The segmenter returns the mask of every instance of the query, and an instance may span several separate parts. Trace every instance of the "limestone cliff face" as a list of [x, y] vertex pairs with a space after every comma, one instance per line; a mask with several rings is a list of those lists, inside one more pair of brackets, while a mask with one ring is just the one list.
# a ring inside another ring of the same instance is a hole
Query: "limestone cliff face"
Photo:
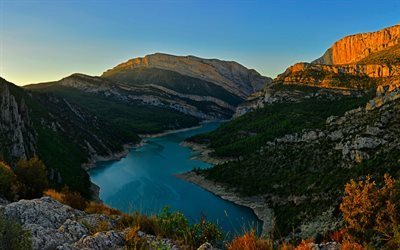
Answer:
[[0, 79], [0, 152], [2, 156], [8, 158], [7, 161], [14, 164], [18, 159], [31, 157], [36, 152], [35, 139], [35, 134], [32, 128], [32, 124], [26, 103], [26, 96], [22, 95], [18, 92], [17, 87], [1, 78]]
[[233, 61], [224, 61], [216, 59], [207, 59], [191, 56], [176, 56], [159, 53], [148, 55], [142, 58], [135, 58], [119, 65], [114, 68], [103, 73], [102, 77], [109, 77], [119, 72], [142, 67], [156, 68], [178, 72], [180, 74], [200, 79], [217, 84], [230, 92], [243, 98], [260, 89], [266, 84], [272, 82], [271, 78], [261, 76], [259, 73], [254, 70], [245, 67]]
[[314, 61], [313, 63], [320, 64], [337, 65], [348, 64], [352, 64], [356, 63], [362, 59], [373, 53], [381, 51], [395, 45], [400, 44], [400, 24], [390, 27], [374, 32], [363, 33], [347, 36], [334, 43], [332, 47], [328, 49], [322, 57]]

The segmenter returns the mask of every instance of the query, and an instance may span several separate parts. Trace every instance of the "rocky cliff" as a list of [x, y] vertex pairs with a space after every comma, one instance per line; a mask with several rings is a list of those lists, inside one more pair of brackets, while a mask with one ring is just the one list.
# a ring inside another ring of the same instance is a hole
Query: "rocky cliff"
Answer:
[[[308, 94], [298, 92], [290, 93], [290, 87], [286, 87], [289, 91], [283, 91], [286, 86], [290, 85], [314, 87], [321, 89], [326, 89], [321, 92], [332, 91], [338, 93], [341, 91], [345, 94], [350, 91], [363, 90], [367, 91], [372, 90], [381, 85], [383, 86], [400, 82], [400, 25], [396, 25], [376, 32], [365, 33], [348, 36], [338, 41], [320, 58], [310, 63], [301, 62], [293, 65], [288, 68], [274, 79], [272, 84], [268, 85], [262, 90], [249, 96], [247, 100], [239, 105], [235, 113], [235, 117], [239, 116], [264, 105], [287, 100], [298, 100], [309, 95]], [[318, 94], [321, 90], [315, 89], [314, 94]], [[276, 88], [281, 91], [275, 91]]]
[[375, 32], [371, 32], [358, 34], [347, 36], [334, 43], [332, 47], [328, 49], [322, 57], [314, 61], [313, 63], [320, 64], [337, 65], [348, 64], [352, 64], [356, 63], [371, 54], [384, 50], [392, 46], [396, 45], [400, 43], [400, 25], [396, 25]]
[[254, 70], [248, 69], [238, 63], [231, 61], [224, 61], [216, 59], [205, 59], [193, 56], [176, 56], [159, 53], [148, 55], [142, 58], [134, 58], [111, 69], [103, 73], [102, 77], [119, 79], [118, 74], [138, 68], [153, 68], [177, 72], [179, 74], [196, 78], [213, 83], [238, 96], [244, 98], [256, 91], [261, 89], [264, 85], [271, 82], [270, 78], [261, 76], [259, 73]]
[[8, 82], [2, 78], [0, 78], [0, 154], [7, 162], [14, 163], [21, 158], [31, 158], [36, 152], [36, 135], [32, 128], [32, 123], [26, 102], [30, 97], [26, 95], [16, 86]]

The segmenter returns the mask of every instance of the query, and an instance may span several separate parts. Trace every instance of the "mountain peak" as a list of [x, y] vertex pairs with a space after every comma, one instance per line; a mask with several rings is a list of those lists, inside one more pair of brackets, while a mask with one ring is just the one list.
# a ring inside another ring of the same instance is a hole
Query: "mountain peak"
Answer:
[[244, 98], [255, 91], [260, 90], [265, 84], [270, 83], [272, 79], [261, 75], [254, 70], [251, 70], [236, 62], [230, 61], [224, 61], [216, 59], [206, 59], [190, 55], [186, 56], [178, 56], [162, 53], [157, 53], [131, 59], [103, 73], [101, 77], [114, 78], [121, 74], [140, 68], [156, 68], [156, 69], [172, 71], [182, 75], [200, 79], [209, 82], [213, 83], [224, 88], [238, 96]]

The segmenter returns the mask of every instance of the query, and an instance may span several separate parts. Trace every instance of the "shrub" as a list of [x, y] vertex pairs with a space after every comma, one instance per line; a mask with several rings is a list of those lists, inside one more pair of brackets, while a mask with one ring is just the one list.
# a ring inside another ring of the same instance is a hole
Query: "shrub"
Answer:
[[26, 250], [33, 249], [31, 240], [31, 236], [29, 231], [23, 229], [20, 224], [11, 219], [6, 217], [4, 214], [0, 213], [0, 249], [17, 250], [22, 250], [20, 249]]
[[352, 180], [345, 186], [345, 193], [340, 208], [343, 214], [343, 219], [346, 223], [347, 229], [354, 240], [361, 242], [370, 242], [378, 244], [383, 240], [388, 248], [400, 248], [400, 243], [398, 240], [400, 225], [400, 202], [399, 181], [396, 181], [385, 173], [383, 185], [380, 187], [368, 176], [365, 181], [356, 182]]
[[312, 250], [311, 243], [312, 242], [308, 241], [302, 240], [300, 244], [294, 249], [297, 250]]
[[28, 160], [22, 159], [18, 162], [16, 168], [15, 173], [19, 182], [23, 184], [22, 188], [21, 193], [22, 198], [36, 198], [40, 197], [45, 189], [48, 185], [47, 178], [47, 172], [46, 167], [40, 159], [36, 155], [34, 157]]
[[56, 190], [52, 189], [48, 189], [42, 193], [45, 195], [51, 197], [56, 200], [62, 203], [70, 206], [73, 208], [81, 210], [85, 210], [87, 206], [87, 202], [78, 192], [74, 192], [70, 191], [68, 187], [66, 185], [62, 190], [61, 192], [57, 192]]
[[93, 214], [102, 214], [111, 216], [112, 215], [121, 215], [122, 213], [118, 210], [111, 208], [101, 203], [94, 202], [90, 202], [86, 207], [84, 210], [86, 213]]
[[86, 199], [81, 196], [80, 193], [71, 191], [69, 189], [66, 185], [62, 190], [62, 192], [64, 195], [63, 199], [65, 203], [74, 208], [77, 209], [81, 210], [85, 210], [87, 203]]
[[17, 197], [16, 196], [18, 188], [18, 184], [14, 173], [10, 167], [4, 163], [0, 161], [0, 196], [9, 200], [13, 200]]
[[196, 224], [191, 227], [191, 235], [192, 235], [195, 246], [199, 246], [204, 243], [208, 242], [215, 246], [218, 242], [218, 241], [222, 240], [222, 233], [218, 226], [213, 223], [206, 221], [206, 219], [205, 218], [201, 218], [200, 222]]
[[260, 238], [255, 235], [254, 230], [248, 232], [241, 236], [239, 236], [235, 238], [229, 243], [227, 245], [228, 250], [270, 250], [274, 249], [272, 241]]
[[130, 250], [131, 249], [135, 250], [140, 249], [147, 249], [148, 247], [147, 241], [138, 235], [139, 227], [131, 227], [133, 228], [129, 228], [129, 229], [125, 235], [125, 244], [126, 248]]
[[364, 250], [365, 248], [361, 245], [357, 243], [348, 241], [344, 241], [341, 245], [341, 250]]
[[164, 207], [160, 214], [156, 217], [156, 222], [158, 226], [157, 231], [158, 229], [158, 235], [175, 239], [181, 239], [186, 237], [189, 232], [189, 225], [188, 221], [182, 213], [178, 212], [171, 212], [169, 207]]

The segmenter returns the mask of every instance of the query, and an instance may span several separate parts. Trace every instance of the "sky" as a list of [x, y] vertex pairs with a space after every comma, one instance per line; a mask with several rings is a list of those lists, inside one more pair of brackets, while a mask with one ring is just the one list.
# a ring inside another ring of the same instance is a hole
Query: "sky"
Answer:
[[296, 62], [313, 60], [321, 56], [334, 41], [351, 34], [377, 30], [400, 23], [400, 0], [394, 0], [265, 0], [261, 1], [249, 0], [174, 0], [156, 1], [98, 0], [0, 0], [0, 76], [19, 85], [57, 80], [77, 72], [92, 75], [100, 75], [106, 70], [129, 59], [159, 52], [177, 55], [193, 55], [205, 58], [215, 58], [238, 62], [267, 76], [274, 77]]

